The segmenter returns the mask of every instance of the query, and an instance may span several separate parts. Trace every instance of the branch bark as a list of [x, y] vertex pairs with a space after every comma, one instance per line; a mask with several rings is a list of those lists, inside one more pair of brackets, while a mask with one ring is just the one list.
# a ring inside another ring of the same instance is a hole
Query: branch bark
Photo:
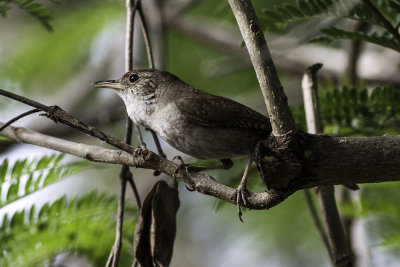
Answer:
[[296, 129], [294, 121], [287, 102], [287, 98], [284, 92], [277, 73], [261, 28], [250, 0], [228, 0], [229, 3], [233, 12], [247, 48], [254, 68], [261, 88], [268, 111], [272, 127], [272, 133], [276, 136], [284, 135]]

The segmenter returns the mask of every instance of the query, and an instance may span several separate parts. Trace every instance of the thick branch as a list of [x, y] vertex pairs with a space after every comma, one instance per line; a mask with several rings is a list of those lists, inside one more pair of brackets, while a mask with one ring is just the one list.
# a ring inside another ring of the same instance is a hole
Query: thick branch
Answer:
[[295, 130], [295, 124], [287, 102], [287, 98], [284, 92], [277, 73], [264, 36], [253, 7], [250, 0], [228, 0], [236, 19], [248, 51], [254, 68], [261, 88], [268, 111], [274, 135], [276, 136], [283, 135]]
[[303, 187], [310, 187], [322, 185], [348, 184], [369, 183], [388, 181], [400, 181], [400, 164], [398, 163], [400, 156], [400, 136], [364, 137], [355, 138], [343, 137], [338, 138], [324, 135], [303, 135], [305, 139], [301, 140], [304, 151], [303, 172], [301, 182]]

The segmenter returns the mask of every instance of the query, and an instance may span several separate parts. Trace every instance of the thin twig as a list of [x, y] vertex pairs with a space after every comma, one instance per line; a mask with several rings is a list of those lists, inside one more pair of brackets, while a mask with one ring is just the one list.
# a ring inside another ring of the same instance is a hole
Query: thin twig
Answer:
[[139, 6], [138, 10], [142, 25], [142, 28], [143, 36], [146, 48], [148, 59], [149, 68], [153, 69], [154, 68], [155, 68], [154, 64], [154, 60], [152, 51], [150, 39], [147, 24], [144, 14], [143, 15], [143, 10], [140, 5], [140, 8]]
[[399, 43], [400, 41], [400, 34], [395, 26], [393, 26], [389, 20], [385, 18], [385, 17], [375, 5], [369, 0], [363, 0], [363, 1], [368, 7], [378, 18], [382, 23], [383, 26], [396, 38]]
[[329, 246], [329, 242], [324, 228], [318, 215], [317, 210], [316, 208], [309, 189], [308, 189], [303, 190], [303, 191], [306, 201], [309, 210], [315, 226], [316, 226], [318, 232], [324, 244], [329, 256], [330, 256], [331, 260], [333, 260], [332, 257], [331, 250]]
[[[125, 71], [127, 72], [133, 69], [133, 51], [134, 31], [134, 27], [135, 17], [136, 11], [140, 5], [140, 0], [126, 0], [127, 17], [126, 26], [125, 52]], [[135, 130], [138, 142], [139, 147], [145, 149], [146, 145], [143, 141], [142, 134], [138, 125], [134, 124], [133, 126]], [[130, 119], [127, 115], [127, 119], [131, 120]]]
[[[319, 203], [324, 224], [325, 224], [326, 235], [325, 237], [325, 232], [319, 232], [325, 244], [325, 240], [327, 237], [328, 243], [327, 248], [334, 266], [353, 266], [352, 254], [348, 244], [349, 244], [339, 215], [334, 194], [334, 186], [320, 186], [315, 189]], [[318, 93], [317, 72], [322, 66], [322, 64], [316, 64], [307, 69], [307, 70], [303, 77], [302, 85], [308, 132], [314, 134], [321, 133], [322, 126], [319, 116]], [[319, 221], [315, 224], [319, 230]], [[312, 208], [309, 206], [311, 211]]]
[[[150, 41], [149, 32], [146, 20], [143, 11], [141, 4], [139, 4], [138, 9], [139, 14], [142, 26], [142, 30], [143, 36], [145, 43], [148, 59], [149, 68], [153, 69], [154, 68], [155, 68], [154, 62], [154, 58], [152, 50], [151, 42]], [[166, 158], [166, 156], [161, 147], [158, 137], [154, 131], [150, 129], [152, 136], [156, 146], [157, 150], [158, 153], [161, 157]], [[159, 173], [154, 171], [154, 175], [159, 175]]]
[[262, 30], [254, 9], [250, 0], [228, 0], [240, 30], [248, 51], [261, 88], [268, 111], [271, 122], [273, 136], [283, 136], [290, 132], [294, 132], [296, 128], [292, 115], [287, 102], [287, 97], [284, 92], [277, 73]]
[[[347, 69], [348, 77], [352, 86], [357, 86], [359, 80], [359, 76], [357, 70], [358, 63], [365, 43], [359, 40], [350, 40], [350, 43], [348, 49], [348, 62]], [[352, 22], [349, 26], [350, 30], [354, 31], [355, 32], [364, 32], [368, 30], [370, 26], [368, 23], [364, 22], [356, 21], [357, 22]]]
[[[118, 266], [120, 254], [122, 247], [122, 234], [124, 215], [124, 211], [126, 187], [127, 182], [129, 181], [136, 199], [139, 208], [141, 205], [140, 200], [136, 186], [131, 171], [130, 173], [129, 165], [123, 164], [119, 175], [120, 181], [120, 197], [118, 206], [117, 224], [115, 242], [111, 251], [108, 263], [112, 260], [112, 267]], [[133, 51], [134, 19], [137, 8], [140, 6], [140, 1], [135, 1], [133, 5], [131, 0], [126, 0], [127, 17], [126, 36], [125, 59], [125, 71], [127, 72], [133, 69]], [[124, 140], [126, 144], [131, 145], [131, 140], [133, 123], [126, 112], [125, 119], [125, 129]], [[142, 135], [139, 127], [135, 124], [134, 126], [137, 136], [139, 146], [142, 148], [146, 147], [143, 141]]]
[[7, 127], [13, 123], [24, 117], [25, 117], [34, 113], [40, 112], [42, 110], [38, 109], [33, 109], [31, 110], [30, 110], [19, 115], [5, 123], [1, 128], [0, 126], [0, 132]]
[[38, 102], [10, 92], [0, 89], [0, 95], [3, 95], [7, 97], [18, 101], [46, 112], [48, 117], [57, 123], [58, 122], [62, 123], [89, 135], [97, 138], [102, 141], [104, 141], [113, 146], [127, 152], [132, 154], [136, 150], [133, 147], [103, 132], [92, 126], [86, 124], [65, 111], [57, 106], [47, 106]]
[[[131, 187], [137, 203], [138, 210], [140, 210], [141, 206], [141, 201], [140, 196], [132, 174], [129, 170], [129, 168], [130, 167], [126, 168], [126, 173], [124, 173], [125, 180], [126, 179], [127, 179]], [[130, 145], [131, 144], [132, 128], [132, 120], [129, 119], [127, 115], [126, 122], [126, 127], [124, 140], [125, 142], [126, 143]]]
[[131, 173], [129, 172], [129, 168], [127, 165], [123, 165], [123, 166], [120, 173], [120, 196], [118, 204], [118, 209], [117, 220], [116, 233], [115, 242], [107, 262], [106, 265], [108, 267], [112, 262], [112, 267], [118, 266], [121, 248], [122, 248], [122, 237], [123, 223], [124, 213], [125, 199], [127, 179], [125, 177], [127, 173]]
[[140, 210], [142, 205], [141, 204], [141, 199], [135, 182], [134, 181], [132, 176], [130, 176], [129, 178], [128, 176], [128, 181], [133, 191], [137, 205], [139, 211]]

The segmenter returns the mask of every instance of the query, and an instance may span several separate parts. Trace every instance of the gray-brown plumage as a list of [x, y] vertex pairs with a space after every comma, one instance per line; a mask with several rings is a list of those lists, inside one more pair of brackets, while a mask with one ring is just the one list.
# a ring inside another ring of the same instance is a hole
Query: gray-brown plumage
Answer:
[[134, 123], [150, 128], [162, 137], [165, 141], [178, 150], [200, 159], [221, 159], [223, 166], [204, 167], [203, 169], [230, 168], [232, 164], [228, 159], [243, 156], [248, 156], [248, 160], [243, 178], [236, 192], [236, 201], [239, 206], [241, 201], [245, 202], [246, 181], [256, 143], [264, 138], [268, 137], [271, 131], [271, 127], [268, 118], [253, 110], [241, 104], [226, 98], [209, 94], [199, 90], [189, 85], [170, 73], [163, 71], [151, 69], [140, 69], [127, 72], [121, 79], [93, 83], [97, 87], [113, 88], [123, 100], [126, 106], [128, 114]]

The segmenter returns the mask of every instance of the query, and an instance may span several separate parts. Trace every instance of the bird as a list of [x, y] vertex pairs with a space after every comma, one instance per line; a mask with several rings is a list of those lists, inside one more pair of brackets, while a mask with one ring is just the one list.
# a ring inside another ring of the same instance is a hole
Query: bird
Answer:
[[206, 160], [219, 160], [223, 165], [209, 166], [191, 166], [190, 171], [200, 171], [216, 169], [230, 169], [233, 165], [232, 158], [247, 157], [247, 161], [242, 179], [232, 197], [237, 206], [240, 220], [242, 221], [241, 203], [246, 204], [248, 192], [246, 188], [247, 179], [251, 165], [253, 161], [256, 144], [260, 141], [265, 139], [271, 134], [271, 126], [269, 118], [246, 106], [227, 98], [207, 93], [196, 88], [183, 81], [176, 76], [166, 71], [155, 69], [135, 69], [126, 73], [119, 79], [93, 82], [93, 86], [99, 88], [111, 88], [121, 97], [126, 107], [127, 113], [134, 123], [145, 127], [154, 131], [171, 146], [180, 151], [195, 158]]

